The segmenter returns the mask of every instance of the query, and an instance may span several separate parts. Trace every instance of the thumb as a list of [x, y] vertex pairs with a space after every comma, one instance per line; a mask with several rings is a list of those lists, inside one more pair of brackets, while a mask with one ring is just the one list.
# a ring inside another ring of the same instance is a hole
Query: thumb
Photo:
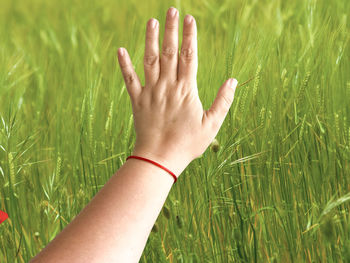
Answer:
[[234, 98], [234, 96], [238, 81], [237, 80], [232, 78], [225, 81], [225, 83], [221, 86], [213, 103], [209, 110], [208, 109], [206, 113], [207, 117], [207, 120], [210, 124], [214, 128], [216, 132], [218, 132], [231, 106]]

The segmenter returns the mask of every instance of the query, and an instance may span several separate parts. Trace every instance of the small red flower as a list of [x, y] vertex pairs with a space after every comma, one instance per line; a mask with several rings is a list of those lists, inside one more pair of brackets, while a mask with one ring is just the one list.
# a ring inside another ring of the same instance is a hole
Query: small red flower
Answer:
[[7, 213], [0, 210], [0, 224], [4, 222], [8, 217], [8, 214]]

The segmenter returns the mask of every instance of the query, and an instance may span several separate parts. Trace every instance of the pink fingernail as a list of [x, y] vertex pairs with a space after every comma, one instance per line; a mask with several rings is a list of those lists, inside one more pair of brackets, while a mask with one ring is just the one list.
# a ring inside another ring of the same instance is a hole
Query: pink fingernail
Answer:
[[229, 86], [233, 89], [235, 89], [238, 83], [238, 81], [236, 79], [232, 78], [231, 78], [229, 82]]
[[124, 52], [125, 54], [124, 49], [125, 48], [119, 48], [118, 51], [120, 55], [120, 56], [124, 56]]
[[169, 11], [169, 15], [174, 18], [175, 17], [177, 13], [177, 9], [172, 7], [171, 7]]
[[157, 25], [157, 20], [156, 19], [152, 19], [150, 24], [151, 28], [155, 29]]
[[192, 23], [193, 19], [194, 18], [190, 15], [186, 15], [185, 19], [185, 23], [189, 25], [190, 24]]

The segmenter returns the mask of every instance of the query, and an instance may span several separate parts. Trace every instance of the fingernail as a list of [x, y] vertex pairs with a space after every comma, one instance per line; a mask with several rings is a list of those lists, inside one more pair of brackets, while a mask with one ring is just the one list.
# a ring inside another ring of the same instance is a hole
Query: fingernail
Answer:
[[190, 15], [186, 15], [185, 20], [185, 24], [189, 24], [188, 25], [192, 23], [193, 19], [194, 18]]
[[229, 85], [234, 91], [236, 87], [238, 83], [238, 81], [236, 79], [232, 78], [229, 80]]
[[151, 28], [155, 29], [157, 25], [157, 21], [158, 22], [156, 19], [152, 19], [150, 24]]
[[124, 52], [125, 54], [124, 49], [125, 48], [120, 48], [119, 47], [118, 52], [120, 56], [124, 56]]
[[175, 18], [173, 17], [175, 17], [177, 13], [177, 9], [172, 7], [171, 7], [169, 11], [170, 18], [171, 17]]

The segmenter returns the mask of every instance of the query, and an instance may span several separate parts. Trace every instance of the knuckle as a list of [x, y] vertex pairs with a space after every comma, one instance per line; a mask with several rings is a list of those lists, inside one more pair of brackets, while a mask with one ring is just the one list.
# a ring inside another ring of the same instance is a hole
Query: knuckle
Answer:
[[222, 95], [222, 99], [223, 103], [222, 103], [224, 111], [228, 111], [232, 103], [232, 100], [226, 95]]
[[158, 56], [156, 55], [146, 55], [144, 58], [144, 64], [147, 66], [154, 66], [158, 60]]
[[157, 93], [152, 93], [152, 101], [153, 103], [157, 103], [161, 101], [161, 96]]
[[134, 74], [130, 73], [126, 73], [124, 79], [125, 77], [125, 83], [128, 84], [132, 84], [134, 82], [135, 78]]
[[183, 48], [181, 51], [181, 58], [185, 61], [190, 61], [194, 59], [195, 54], [193, 49], [191, 48]]
[[141, 109], [145, 107], [146, 105], [147, 107], [147, 104], [145, 100], [139, 99], [140, 100], [135, 99], [134, 101], [134, 105], [135, 109]]
[[164, 47], [162, 50], [162, 55], [165, 57], [171, 58], [175, 56], [176, 52], [176, 48], [172, 47]]
[[178, 102], [181, 98], [182, 97], [183, 97], [182, 89], [180, 88], [171, 88], [170, 90], [169, 88], [167, 95], [168, 95], [167, 98], [169, 102]]
[[120, 68], [122, 71], [123, 73], [126, 69], [127, 71], [128, 66], [129, 65], [123, 62], [121, 63], [120, 64]]
[[145, 91], [142, 91], [140, 95], [139, 95], [135, 101], [135, 109], [142, 109], [149, 106], [151, 103], [151, 94], [148, 92], [144, 90]]
[[166, 23], [166, 29], [171, 31], [175, 31], [177, 29], [177, 25], [172, 23]]
[[146, 39], [145, 37], [146, 42], [152, 43], [155, 39], [152, 33], [151, 32], [147, 32], [146, 35]]
[[180, 91], [182, 96], [186, 96], [193, 92], [192, 90], [193, 84], [194, 83], [190, 81], [192, 80], [185, 79], [184, 80], [180, 82], [181, 88], [179, 88]]
[[163, 103], [167, 103], [166, 102], [167, 97], [165, 96], [164, 92], [152, 92], [151, 99], [152, 103], [159, 106], [160, 105], [165, 104]]
[[184, 38], [189, 38], [190, 39], [194, 37], [195, 37], [195, 35], [193, 31], [188, 30], [184, 30], [183, 35]]

